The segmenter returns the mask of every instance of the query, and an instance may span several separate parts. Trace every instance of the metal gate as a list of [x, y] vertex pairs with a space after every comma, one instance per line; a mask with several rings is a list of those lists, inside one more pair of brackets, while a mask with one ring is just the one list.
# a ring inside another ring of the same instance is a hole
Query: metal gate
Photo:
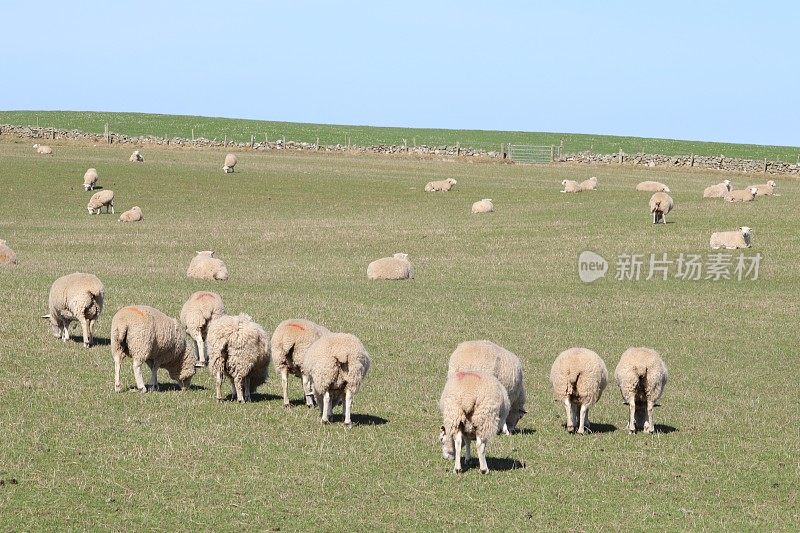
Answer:
[[553, 145], [547, 146], [530, 145], [512, 144], [508, 144], [508, 155], [511, 160], [517, 163], [549, 163], [554, 161], [561, 156], [561, 147]]

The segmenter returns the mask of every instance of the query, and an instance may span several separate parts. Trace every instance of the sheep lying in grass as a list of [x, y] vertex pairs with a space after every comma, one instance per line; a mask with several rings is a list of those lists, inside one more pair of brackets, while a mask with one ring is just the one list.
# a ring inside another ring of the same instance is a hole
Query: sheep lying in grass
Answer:
[[237, 159], [236, 154], [228, 153], [225, 158], [223, 168], [224, 173], [234, 173], [234, 168], [237, 163]]
[[656, 192], [650, 199], [649, 204], [650, 212], [653, 217], [653, 224], [657, 224], [659, 221], [666, 225], [666, 215], [673, 209], [674, 203], [671, 197], [667, 194], [663, 192]]
[[135, 150], [131, 155], [129, 158], [129, 162], [144, 162], [144, 159], [139, 150]]
[[217, 293], [206, 291], [197, 291], [191, 295], [182, 307], [180, 314], [180, 321], [185, 327], [187, 332], [196, 344], [198, 358], [196, 365], [201, 367], [206, 365], [206, 355], [205, 344], [208, 326], [211, 321], [224, 315], [226, 311], [221, 296]]
[[126, 357], [131, 357], [137, 390], [144, 393], [148, 391], [142, 376], [142, 364], [147, 364], [151, 372], [150, 391], [158, 391], [157, 372], [160, 367], [167, 370], [171, 379], [177, 382], [183, 391], [188, 388], [195, 373], [195, 361], [196, 357], [193, 342], [187, 342], [185, 330], [178, 321], [151, 307], [142, 305], [122, 307], [113, 317], [111, 328], [111, 345], [115, 368], [114, 386], [117, 393], [123, 391], [120, 375], [122, 361]]
[[662, 183], [654, 181], [644, 181], [636, 185], [636, 191], [653, 192], [664, 192], [668, 193], [672, 191], [670, 191], [669, 187]]
[[497, 378], [507, 391], [510, 403], [510, 408], [507, 419], [502, 424], [503, 433], [508, 434], [515, 431], [517, 424], [526, 412], [524, 408], [526, 397], [523, 375], [522, 363], [516, 355], [508, 350], [488, 340], [468, 341], [460, 343], [450, 357], [448, 365], [448, 373], [452, 374], [458, 371], [480, 370], [488, 373]]
[[564, 189], [559, 192], [566, 193], [578, 193], [582, 191], [581, 185], [576, 181], [572, 180], [568, 180], [564, 179], [561, 183]]
[[722, 182], [718, 184], [710, 186], [704, 189], [703, 198], [721, 198], [730, 191], [732, 187], [730, 180], [727, 179]]
[[773, 180], [769, 180], [766, 184], [751, 185], [749, 189], [756, 188], [756, 196], [771, 196], [776, 195], [774, 191], [777, 187], [777, 183]]
[[428, 182], [425, 187], [425, 192], [449, 192], [457, 183], [457, 179], [449, 178], [445, 180], [434, 181]]
[[322, 336], [331, 333], [328, 329], [309, 320], [299, 319], [291, 319], [282, 321], [276, 328], [271, 339], [272, 360], [276, 373], [280, 375], [283, 397], [283, 404], [285, 408], [290, 408], [290, 403], [288, 397], [288, 374], [301, 378], [305, 401], [307, 407], [313, 407], [314, 395], [306, 361], [306, 355], [311, 345]]
[[8, 246], [6, 241], [0, 238], [0, 267], [5, 266], [13, 266], [17, 264], [17, 255], [12, 248]]
[[483, 199], [473, 203], [471, 207], [471, 212], [475, 214], [493, 212], [493, 204], [491, 199]]
[[505, 387], [493, 376], [485, 371], [458, 371], [449, 375], [439, 400], [439, 407], [443, 420], [440, 437], [444, 459], [454, 460], [454, 473], [462, 473], [461, 454], [462, 444], [466, 445], [465, 461], [470, 462], [470, 441], [476, 441], [478, 452], [480, 471], [485, 474], [489, 471], [486, 459], [486, 446], [501, 429], [510, 409], [510, 402]]
[[392, 256], [379, 259], [369, 263], [367, 270], [367, 275], [369, 280], [392, 280], [409, 279], [413, 278], [413, 267], [408, 259], [408, 255], [404, 253], [397, 253]]
[[83, 186], [86, 191], [93, 190], [95, 187], [98, 180], [98, 174], [95, 168], [89, 168], [84, 175], [84, 179]]
[[331, 333], [321, 337], [311, 345], [306, 354], [305, 360], [312, 383], [313, 394], [320, 409], [322, 423], [329, 423], [333, 407], [344, 402], [344, 423], [347, 428], [352, 427], [351, 416], [352, 398], [360, 389], [371, 365], [371, 360], [360, 340], [353, 335], [344, 333]]
[[93, 342], [96, 323], [99, 319], [103, 308], [104, 298], [104, 286], [96, 275], [78, 272], [60, 277], [54, 281], [49, 291], [48, 304], [48, 314], [41, 317], [49, 320], [53, 336], [60, 337], [65, 343], [69, 338], [69, 327], [73, 321], [78, 321], [81, 326], [84, 347], [90, 347]]
[[119, 217], [118, 222], [135, 222], [143, 220], [143, 214], [141, 208], [137, 206], [135, 206], [130, 209], [122, 213]]
[[598, 354], [585, 348], [571, 348], [561, 353], [555, 360], [550, 370], [550, 379], [555, 400], [563, 404], [565, 408], [567, 417], [566, 430], [571, 433], [575, 431], [575, 425], [578, 424], [578, 433], [582, 435], [589, 426], [588, 411], [600, 398], [606, 386], [608, 375], [605, 364]]
[[88, 214], [100, 214], [102, 207], [106, 207], [106, 213], [110, 212], [114, 215], [114, 192], [111, 190], [102, 190], [93, 194], [87, 205]]
[[623, 353], [615, 371], [615, 378], [618, 384], [624, 403], [629, 406], [629, 422], [627, 427], [630, 434], [636, 432], [636, 408], [646, 408], [646, 419], [643, 424], [643, 430], [648, 433], [654, 433], [653, 409], [662, 394], [668, 378], [667, 369], [660, 355], [654, 350], [644, 347], [634, 347], [627, 350]]
[[598, 183], [596, 177], [592, 176], [586, 180], [582, 181], [579, 185], [582, 190], [597, 190]]
[[718, 249], [723, 247], [727, 249], [749, 248], [751, 246], [752, 232], [750, 227], [741, 227], [734, 231], [714, 232], [710, 238], [710, 247], [713, 249]]
[[187, 270], [187, 277], [204, 280], [227, 280], [229, 276], [227, 268], [223, 261], [215, 257], [213, 251], [198, 251], [196, 256], [192, 259]]
[[243, 313], [237, 316], [226, 315], [214, 320], [209, 324], [207, 338], [209, 350], [209, 370], [215, 381], [216, 397], [217, 401], [222, 401], [221, 384], [226, 376], [230, 379], [233, 391], [231, 398], [243, 403], [251, 400], [251, 394], [255, 392], [257, 387], [267, 380], [270, 355], [269, 334], [249, 316]]
[[729, 202], [749, 202], [755, 200], [755, 199], [759, 190], [755, 187], [751, 187], [744, 190], [734, 190], [729, 192], [725, 194], [724, 199]]
[[50, 146], [44, 145], [34, 144], [33, 147], [36, 150], [37, 154], [46, 155], [52, 155], [53, 151], [51, 147]]

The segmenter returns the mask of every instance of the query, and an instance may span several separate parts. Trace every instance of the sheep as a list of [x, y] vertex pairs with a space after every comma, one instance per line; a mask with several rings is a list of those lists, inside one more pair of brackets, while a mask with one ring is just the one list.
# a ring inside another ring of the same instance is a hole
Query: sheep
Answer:
[[289, 319], [281, 322], [274, 331], [271, 341], [272, 360], [276, 373], [280, 375], [283, 397], [283, 406], [288, 409], [290, 405], [288, 397], [288, 374], [301, 378], [305, 401], [307, 407], [312, 408], [314, 396], [306, 362], [306, 355], [309, 348], [314, 342], [322, 336], [331, 333], [328, 329], [309, 320], [299, 319]]
[[491, 199], [482, 199], [482, 200], [474, 202], [471, 207], [471, 211], [473, 214], [493, 212], [493, 204]]
[[752, 232], [751, 228], [745, 226], [733, 231], [713, 232], [710, 238], [710, 247], [713, 249], [718, 249], [723, 247], [727, 249], [749, 248], [751, 246]]
[[234, 168], [237, 163], [237, 158], [235, 154], [230, 153], [225, 156], [223, 169], [224, 173], [234, 173]]
[[187, 390], [195, 373], [195, 358], [194, 343], [187, 342], [185, 330], [176, 319], [168, 316], [156, 309], [145, 305], [133, 305], [124, 307], [117, 311], [112, 319], [111, 332], [111, 344], [114, 363], [114, 388], [116, 392], [122, 392], [120, 374], [122, 361], [126, 357], [131, 357], [137, 390], [143, 393], [149, 391], [143, 379], [141, 366], [146, 363], [151, 372], [150, 391], [158, 391], [157, 372], [159, 368], [164, 368], [168, 371], [170, 378], [177, 382], [182, 390]]
[[397, 253], [392, 256], [378, 259], [369, 263], [367, 270], [367, 275], [369, 280], [392, 280], [409, 279], [413, 278], [413, 268], [407, 254], [403, 253]]
[[13, 249], [8, 246], [6, 241], [0, 238], [0, 267], [9, 266], [13, 266], [17, 264], [17, 255]]
[[654, 433], [653, 409], [661, 396], [668, 379], [667, 369], [661, 356], [654, 350], [644, 347], [632, 347], [624, 352], [615, 370], [615, 377], [624, 403], [629, 406], [630, 416], [627, 428], [630, 434], [635, 433], [636, 427], [635, 420], [637, 407], [646, 409], [646, 419], [643, 425], [643, 430], [648, 433]]
[[472, 371], [460, 371], [449, 374], [438, 403], [443, 421], [440, 434], [443, 458], [454, 461], [454, 473], [462, 473], [461, 454], [462, 443], [466, 445], [465, 455], [467, 464], [470, 460], [470, 442], [474, 440], [477, 445], [480, 471], [485, 474], [490, 472], [486, 461], [486, 447], [491, 440], [500, 430], [508, 415], [510, 403], [505, 387], [490, 373], [476, 370]]
[[267, 381], [270, 358], [270, 338], [267, 332], [248, 315], [242, 314], [237, 316], [227, 315], [212, 320], [208, 327], [209, 370], [215, 381], [216, 400], [222, 402], [221, 384], [226, 376], [230, 379], [232, 387], [231, 399], [242, 403], [251, 401], [251, 394], [255, 392], [257, 387]]
[[755, 200], [755, 199], [759, 190], [755, 187], [751, 187], [743, 190], [734, 190], [729, 192], [725, 194], [724, 199], [729, 202], [749, 202]]
[[205, 348], [208, 326], [211, 321], [226, 314], [224, 304], [220, 295], [216, 293], [207, 291], [197, 291], [191, 295], [183, 305], [180, 314], [180, 321], [185, 327], [187, 332], [196, 344], [198, 359], [195, 366], [202, 367], [206, 365], [206, 353]]
[[654, 181], [644, 181], [636, 185], [636, 191], [653, 192], [663, 192], [667, 193], [671, 192], [668, 186], [662, 183]]
[[568, 180], [564, 179], [561, 183], [564, 189], [559, 192], [566, 193], [577, 193], [582, 192], [581, 184], [576, 181], [572, 180]]
[[104, 287], [101, 281], [93, 274], [76, 272], [61, 277], [55, 280], [50, 289], [48, 299], [48, 314], [41, 317], [49, 320], [53, 336], [60, 337], [65, 343], [69, 338], [69, 327], [73, 321], [77, 320], [81, 326], [84, 346], [88, 348], [93, 344], [96, 323], [99, 319], [103, 308], [104, 296]]
[[119, 218], [117, 222], [135, 222], [143, 220], [143, 214], [141, 209], [139, 206], [135, 206], [130, 209], [122, 213]]
[[428, 182], [425, 187], [425, 192], [449, 192], [457, 183], [457, 179], [449, 178], [445, 180], [434, 181]]
[[371, 365], [371, 360], [364, 346], [355, 335], [344, 333], [332, 333], [322, 336], [311, 345], [306, 354], [305, 361], [312, 384], [312, 388], [316, 402], [320, 409], [322, 424], [329, 423], [334, 406], [344, 402], [344, 423], [347, 428], [352, 427], [351, 414], [352, 398], [360, 389]]
[[657, 224], [660, 220], [664, 224], [666, 224], [666, 215], [673, 209], [674, 203], [671, 197], [664, 192], [656, 192], [650, 199], [649, 204], [650, 212], [653, 217], [653, 224]]
[[144, 162], [144, 159], [139, 150], [135, 150], [131, 155], [129, 158], [129, 162]]
[[768, 180], [766, 184], [751, 185], [749, 188], [755, 188], [757, 192], [756, 191], [756, 196], [773, 196], [775, 188], [777, 188], [777, 183], [773, 180]]
[[187, 272], [187, 277], [204, 280], [218, 280], [225, 281], [230, 277], [228, 271], [223, 261], [215, 257], [213, 251], [198, 251], [196, 256], [190, 262]]
[[108, 213], [110, 208], [111, 213], [114, 214], [114, 192], [111, 190], [102, 190], [93, 194], [87, 205], [88, 214], [100, 214], [102, 207], [106, 207], [106, 213]]
[[588, 410], [599, 400], [606, 385], [608, 377], [606, 366], [597, 353], [588, 349], [576, 347], [564, 351], [556, 357], [550, 371], [550, 379], [555, 401], [560, 402], [565, 406], [567, 418], [566, 430], [571, 433], [575, 432], [575, 423], [579, 423], [577, 433], [582, 434], [589, 428]]
[[503, 420], [503, 434], [509, 434], [515, 431], [517, 424], [526, 412], [524, 406], [526, 399], [526, 393], [523, 381], [523, 372], [521, 360], [512, 352], [488, 340], [465, 341], [458, 345], [450, 357], [448, 365], [448, 373], [453, 373], [459, 371], [478, 370], [487, 372], [497, 378], [506, 389], [511, 403], [507, 419]]
[[586, 180], [582, 181], [579, 185], [582, 190], [597, 190], [597, 179], [594, 175]]
[[83, 186], [86, 191], [93, 190], [95, 187], [98, 180], [98, 175], [96, 169], [90, 168], [84, 173], [84, 181]]
[[718, 184], [710, 186], [704, 189], [703, 198], [721, 198], [732, 189], [730, 180], [727, 179], [722, 182]]
[[44, 145], [34, 144], [33, 147], [36, 150], [37, 154], [46, 155], [52, 155], [53, 151], [51, 147], [50, 146]]

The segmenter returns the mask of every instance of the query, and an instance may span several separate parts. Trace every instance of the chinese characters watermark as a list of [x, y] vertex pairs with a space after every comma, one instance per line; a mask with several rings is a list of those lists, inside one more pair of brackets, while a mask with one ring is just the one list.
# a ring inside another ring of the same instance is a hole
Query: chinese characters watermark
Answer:
[[[759, 271], [763, 257], [760, 253], [748, 255], [743, 252], [737, 254], [729, 253], [710, 252], [705, 254], [683, 253], [671, 257], [666, 253], [634, 254], [621, 254], [617, 256], [614, 265], [613, 279], [617, 281], [664, 280], [672, 279], [694, 281], [706, 280], [711, 281], [724, 281], [728, 280], [743, 281], [748, 280], [753, 281], [759, 279]], [[578, 258], [578, 274], [582, 282], [590, 283], [606, 276], [610, 268], [609, 261], [597, 253], [590, 251], [583, 251]]]

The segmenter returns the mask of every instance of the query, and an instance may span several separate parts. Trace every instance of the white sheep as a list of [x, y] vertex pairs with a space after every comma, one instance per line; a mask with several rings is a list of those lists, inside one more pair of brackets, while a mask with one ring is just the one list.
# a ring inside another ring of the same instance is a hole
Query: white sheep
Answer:
[[93, 190], [95, 187], [98, 180], [98, 174], [95, 168], [89, 168], [84, 175], [84, 179], [83, 186], [86, 191]]
[[636, 408], [646, 408], [646, 419], [643, 425], [643, 430], [648, 433], [654, 433], [653, 409], [661, 396], [668, 379], [667, 369], [661, 356], [654, 350], [644, 347], [633, 347], [624, 352], [615, 370], [615, 378], [619, 387], [624, 403], [629, 406], [629, 422], [627, 427], [630, 434], [636, 431]]
[[755, 199], [759, 190], [755, 187], [751, 187], [743, 190], [734, 190], [729, 192], [725, 194], [724, 199], [729, 202], [749, 202], [755, 200]]
[[207, 339], [209, 351], [209, 370], [215, 381], [216, 399], [222, 402], [221, 384], [226, 376], [231, 380], [232, 394], [231, 398], [243, 403], [251, 400], [251, 394], [255, 392], [257, 387], [267, 381], [270, 356], [270, 341], [268, 333], [248, 315], [242, 314], [236, 316], [226, 315], [212, 320], [208, 327]]
[[643, 181], [636, 185], [636, 191], [653, 192], [664, 192], [668, 193], [671, 192], [668, 186], [662, 183], [654, 181]]
[[51, 155], [53, 154], [53, 150], [50, 146], [44, 145], [34, 144], [33, 147], [36, 151], [38, 154], [45, 155]]
[[565, 408], [567, 419], [566, 428], [568, 432], [574, 432], [577, 423], [579, 434], [583, 434], [585, 430], [589, 428], [588, 410], [599, 400], [606, 385], [608, 377], [606, 365], [596, 352], [584, 348], [570, 348], [557, 356], [550, 370], [550, 379], [555, 400], [563, 404]]
[[507, 419], [503, 421], [503, 433], [508, 434], [515, 431], [517, 424], [526, 412], [524, 408], [526, 397], [526, 393], [524, 384], [522, 363], [516, 354], [488, 340], [465, 341], [458, 345], [450, 357], [448, 365], [448, 373], [452, 374], [458, 371], [478, 370], [487, 372], [497, 378], [507, 391], [510, 402], [510, 408]]
[[345, 333], [330, 333], [321, 337], [311, 345], [306, 354], [305, 360], [312, 383], [312, 388], [320, 411], [322, 423], [329, 423], [333, 407], [344, 402], [344, 423], [347, 428], [352, 427], [351, 416], [352, 398], [360, 389], [371, 365], [371, 360], [364, 346], [358, 338], [353, 335]]
[[224, 173], [234, 173], [234, 168], [237, 163], [237, 158], [235, 154], [230, 153], [226, 155], [224, 162], [223, 169]]
[[428, 182], [425, 187], [425, 192], [448, 192], [457, 184], [457, 180], [451, 178], [447, 178], [449, 179]]
[[99, 319], [103, 308], [104, 298], [104, 286], [96, 275], [76, 272], [61, 277], [55, 280], [50, 289], [48, 299], [48, 314], [41, 317], [49, 320], [53, 336], [60, 337], [65, 343], [69, 338], [69, 327], [73, 321], [78, 321], [81, 326], [84, 347], [90, 347], [93, 342], [96, 323]]
[[122, 213], [119, 218], [117, 222], [135, 222], [143, 220], [143, 214], [141, 209], [139, 206], [135, 206], [130, 209]]
[[597, 190], [598, 184], [597, 179], [594, 175], [586, 180], [582, 181], [579, 185], [582, 190]]
[[204, 280], [226, 280], [230, 277], [226, 266], [221, 259], [214, 257], [214, 251], [198, 251], [196, 256], [191, 260], [187, 272], [187, 277]]
[[462, 443], [466, 446], [465, 461], [470, 462], [470, 441], [476, 441], [478, 452], [480, 471], [485, 474], [489, 471], [486, 459], [486, 446], [501, 429], [510, 409], [510, 402], [505, 387], [490, 373], [479, 371], [459, 371], [449, 375], [439, 400], [439, 407], [443, 421], [440, 436], [442, 447], [442, 453], [445, 459], [454, 460], [454, 473], [462, 472], [461, 453]]
[[102, 190], [93, 194], [87, 205], [88, 214], [100, 214], [102, 207], [106, 207], [106, 213], [108, 213], [110, 208], [111, 213], [114, 214], [114, 192], [111, 190]]
[[582, 192], [581, 184], [576, 181], [564, 179], [561, 183], [564, 189], [559, 192], [566, 193], [577, 193]]
[[756, 196], [777, 196], [774, 191], [777, 187], [777, 183], [773, 180], [769, 180], [764, 184], [752, 185], [748, 188], [755, 188], [757, 192], [756, 191]]
[[650, 199], [649, 204], [650, 212], [653, 217], [653, 224], [657, 224], [659, 221], [666, 225], [666, 215], [673, 209], [674, 203], [671, 197], [666, 192], [656, 192]]
[[369, 263], [367, 270], [367, 275], [369, 280], [391, 280], [410, 279], [414, 277], [413, 268], [407, 254], [403, 253], [397, 253], [392, 256], [378, 259]]
[[13, 249], [7, 245], [6, 241], [0, 238], [0, 267], [9, 266], [13, 266], [17, 264], [17, 255]]
[[301, 378], [306, 405], [312, 408], [314, 396], [306, 360], [306, 355], [311, 345], [322, 336], [331, 333], [328, 329], [309, 320], [301, 319], [291, 319], [283, 321], [276, 327], [271, 340], [272, 360], [276, 373], [280, 376], [283, 396], [283, 404], [285, 408], [290, 408], [290, 403], [288, 397], [288, 374]]
[[144, 162], [144, 159], [139, 150], [135, 150], [131, 155], [129, 158], [129, 162]]
[[195, 373], [195, 361], [196, 357], [193, 342], [187, 342], [185, 330], [177, 320], [152, 307], [140, 305], [122, 307], [112, 318], [111, 333], [111, 345], [115, 368], [114, 387], [116, 392], [123, 391], [120, 375], [122, 361], [126, 357], [131, 357], [137, 390], [144, 393], [148, 391], [142, 376], [142, 364], [147, 364], [151, 372], [150, 391], [158, 391], [157, 372], [160, 367], [167, 370], [171, 379], [177, 382], [183, 391], [188, 388]]
[[471, 212], [474, 214], [493, 212], [494, 210], [493, 206], [492, 199], [483, 199], [473, 203], [471, 207]]
[[196, 365], [201, 367], [206, 365], [206, 353], [205, 346], [208, 326], [211, 321], [226, 314], [224, 304], [220, 295], [216, 293], [207, 291], [197, 291], [191, 295], [183, 305], [180, 314], [180, 321], [185, 327], [187, 332], [196, 344], [198, 359]]
[[713, 232], [710, 238], [710, 247], [713, 249], [718, 249], [723, 247], [727, 249], [749, 248], [751, 246], [752, 234], [751, 228], [745, 226], [733, 231]]
[[703, 194], [703, 198], [721, 198], [730, 191], [732, 187], [730, 180], [727, 179], [722, 182], [718, 184], [709, 186], [705, 188]]

